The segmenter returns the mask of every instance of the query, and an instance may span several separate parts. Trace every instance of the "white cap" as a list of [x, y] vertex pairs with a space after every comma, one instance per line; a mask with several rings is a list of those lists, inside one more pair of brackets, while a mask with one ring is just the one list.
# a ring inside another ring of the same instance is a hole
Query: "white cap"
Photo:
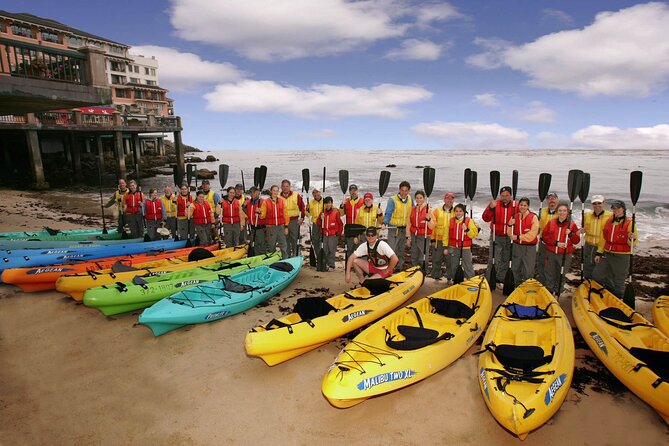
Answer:
[[592, 200], [591, 198], [591, 203], [597, 203], [595, 202], [602, 203], [604, 202], [604, 196], [602, 195], [593, 195]]

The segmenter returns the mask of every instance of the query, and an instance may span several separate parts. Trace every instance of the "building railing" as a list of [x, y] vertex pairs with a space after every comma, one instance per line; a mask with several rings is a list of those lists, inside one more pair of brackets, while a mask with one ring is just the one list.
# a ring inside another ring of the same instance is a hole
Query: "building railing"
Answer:
[[8, 115], [0, 116], [0, 128], [12, 125], [18, 125], [22, 126], [29, 125], [56, 127], [81, 127], [108, 128], [115, 127], [146, 128], [144, 127], [157, 128], [174, 129], [179, 127], [178, 117], [174, 116], [159, 116], [136, 114], [121, 114], [117, 112], [110, 114], [85, 113], [78, 111], [50, 111], [36, 113], [30, 120], [26, 116], [16, 115]]
[[84, 74], [84, 66], [87, 57], [79, 53], [6, 39], [0, 37], [0, 74], [13, 76], [81, 84], [85, 83]]

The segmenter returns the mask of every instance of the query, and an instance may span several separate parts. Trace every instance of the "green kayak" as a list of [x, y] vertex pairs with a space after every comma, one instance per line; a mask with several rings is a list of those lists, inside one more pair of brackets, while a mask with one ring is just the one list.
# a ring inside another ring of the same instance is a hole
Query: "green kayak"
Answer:
[[149, 275], [137, 276], [131, 281], [98, 287], [90, 288], [84, 293], [83, 299], [84, 305], [95, 308], [107, 316], [149, 307], [159, 300], [190, 287], [244, 271], [259, 266], [279, 261], [282, 253], [277, 252], [244, 258], [231, 262], [219, 262], [208, 266], [179, 271], [162, 275], [153, 276]]

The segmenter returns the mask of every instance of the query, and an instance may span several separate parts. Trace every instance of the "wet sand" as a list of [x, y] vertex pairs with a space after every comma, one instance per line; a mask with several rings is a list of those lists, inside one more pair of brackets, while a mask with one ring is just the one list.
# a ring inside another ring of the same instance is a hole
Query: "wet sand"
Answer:
[[[0, 444], [15, 445], [163, 444], [180, 445], [236, 444], [395, 444], [404, 445], [521, 444], [498, 424], [485, 407], [478, 384], [476, 346], [448, 368], [418, 384], [345, 410], [334, 409], [321, 394], [321, 379], [346, 339], [341, 339], [273, 368], [245, 355], [243, 341], [247, 330], [280, 314], [290, 312], [297, 297], [333, 295], [349, 289], [343, 279], [342, 253], [336, 271], [321, 274], [306, 266], [290, 287], [263, 305], [221, 321], [189, 327], [155, 338], [147, 327], [137, 325], [138, 312], [108, 318], [56, 292], [25, 293], [9, 285], [0, 285]], [[530, 445], [669, 444], [669, 428], [654, 411], [625, 388], [590, 353], [571, 320], [577, 345], [575, 378], [568, 396], [557, 415], [523, 442]], [[90, 198], [82, 200], [82, 214], [67, 216], [47, 202], [17, 195], [15, 199], [33, 204], [42, 211], [28, 221], [10, 200], [0, 204], [0, 231], [40, 228], [43, 224], [65, 229], [99, 221], [85, 212], [91, 212]], [[446, 283], [428, 279], [411, 302], [442, 288]], [[666, 286], [665, 259], [655, 259], [652, 270]], [[494, 292], [493, 309], [504, 300], [500, 292]], [[570, 316], [569, 297], [563, 297], [560, 304]], [[640, 300], [639, 310], [648, 317], [649, 304]]]

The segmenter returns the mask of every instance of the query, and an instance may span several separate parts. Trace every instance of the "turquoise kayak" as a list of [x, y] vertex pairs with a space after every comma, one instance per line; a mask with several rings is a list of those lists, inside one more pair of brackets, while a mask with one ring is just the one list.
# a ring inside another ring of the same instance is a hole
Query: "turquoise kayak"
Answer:
[[93, 237], [102, 237], [108, 239], [122, 238], [122, 233], [117, 232], [117, 228], [108, 228], [108, 234], [103, 234], [103, 229], [90, 229], [62, 230], [46, 228], [46, 231], [32, 231], [0, 232], [0, 239], [18, 239], [51, 238], [62, 240], [87, 240]]
[[47, 239], [27, 239], [23, 240], [19, 239], [0, 239], [0, 250], [36, 249], [71, 248], [79, 248], [91, 246], [105, 246], [126, 244], [143, 242], [144, 238], [110, 239], [106, 239], [102, 238], [98, 240], [83, 241], [63, 239], [55, 239], [51, 240]]
[[281, 252], [277, 251], [273, 253], [244, 258], [230, 262], [218, 262], [211, 265], [159, 275], [146, 274], [142, 276], [136, 276], [130, 281], [90, 288], [84, 292], [83, 301], [86, 306], [96, 308], [106, 316], [118, 314], [148, 307], [160, 300], [184, 289], [242, 272], [263, 265], [279, 261], [281, 257]]
[[262, 266], [187, 289], [176, 293], [159, 301], [145, 310], [139, 317], [139, 323], [146, 325], [152, 330], [155, 337], [186, 325], [211, 322], [237, 314], [255, 306], [275, 295], [287, 287], [297, 276], [303, 263], [303, 257], [298, 256], [289, 259]]

